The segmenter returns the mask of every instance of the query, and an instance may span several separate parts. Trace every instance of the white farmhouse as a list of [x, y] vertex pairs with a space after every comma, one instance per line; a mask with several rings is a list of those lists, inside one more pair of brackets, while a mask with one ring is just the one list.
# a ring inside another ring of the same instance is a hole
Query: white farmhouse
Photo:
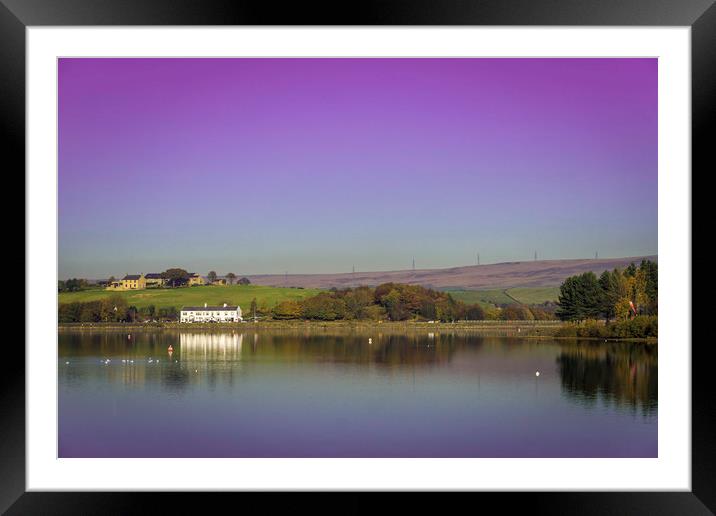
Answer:
[[230, 306], [226, 304], [222, 306], [209, 306], [205, 303], [203, 307], [183, 307], [180, 314], [180, 322], [185, 323], [223, 322], [238, 322], [242, 321], [242, 312], [240, 306]]

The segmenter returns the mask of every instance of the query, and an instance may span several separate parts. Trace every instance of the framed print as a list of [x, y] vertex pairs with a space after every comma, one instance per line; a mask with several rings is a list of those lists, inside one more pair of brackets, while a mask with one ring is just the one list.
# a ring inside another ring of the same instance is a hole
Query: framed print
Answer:
[[5, 376], [3, 511], [30, 514], [51, 503], [59, 513], [121, 511], [164, 506], [159, 498], [115, 491], [470, 491], [530, 491], [521, 499], [540, 512], [584, 510], [705, 514], [715, 509], [708, 351], [692, 342], [692, 308], [692, 173], [711, 164], [706, 131], [713, 122], [716, 9], [708, 2], [646, 6], [629, 1], [610, 11], [597, 2], [515, 3], [509, 13], [498, 2], [428, 4], [368, 3], [350, 19], [321, 8], [267, 12], [255, 4], [223, 5], [155, 2], [139, 5], [5, 1], [2, 7], [4, 130], [19, 169], [26, 169], [26, 349], [11, 348], [14, 375]]

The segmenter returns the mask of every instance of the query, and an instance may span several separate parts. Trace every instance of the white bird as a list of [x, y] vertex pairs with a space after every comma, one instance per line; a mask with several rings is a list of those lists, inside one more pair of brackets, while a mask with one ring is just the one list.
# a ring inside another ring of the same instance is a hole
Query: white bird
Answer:
[[69, 365], [70, 362], [68, 361], [66, 361], [66, 365]]
[[538, 377], [540, 376], [540, 372], [538, 371], [536, 371], [535, 376]]

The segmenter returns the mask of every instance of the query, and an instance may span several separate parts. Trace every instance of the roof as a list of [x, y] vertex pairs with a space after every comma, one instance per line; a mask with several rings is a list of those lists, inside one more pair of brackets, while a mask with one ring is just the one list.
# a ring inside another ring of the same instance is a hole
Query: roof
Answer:
[[127, 275], [122, 279], [125, 280], [137, 280], [141, 278], [141, 275]]
[[181, 311], [236, 311], [240, 307], [237, 305], [235, 306], [205, 306], [183, 307]]
[[162, 279], [162, 274], [160, 273], [147, 273], [145, 276], [146, 279]]

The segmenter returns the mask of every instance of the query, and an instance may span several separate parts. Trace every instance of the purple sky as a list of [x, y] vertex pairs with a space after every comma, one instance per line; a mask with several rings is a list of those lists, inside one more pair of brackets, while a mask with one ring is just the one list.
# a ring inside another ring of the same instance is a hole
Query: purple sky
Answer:
[[135, 272], [155, 272], [175, 265], [203, 273], [213, 269], [220, 273], [343, 272], [410, 268], [413, 255], [419, 268], [473, 264], [479, 251], [482, 263], [531, 260], [536, 249], [541, 259], [632, 256], [657, 253], [657, 59], [61, 59], [59, 68], [59, 277], [97, 278]]

